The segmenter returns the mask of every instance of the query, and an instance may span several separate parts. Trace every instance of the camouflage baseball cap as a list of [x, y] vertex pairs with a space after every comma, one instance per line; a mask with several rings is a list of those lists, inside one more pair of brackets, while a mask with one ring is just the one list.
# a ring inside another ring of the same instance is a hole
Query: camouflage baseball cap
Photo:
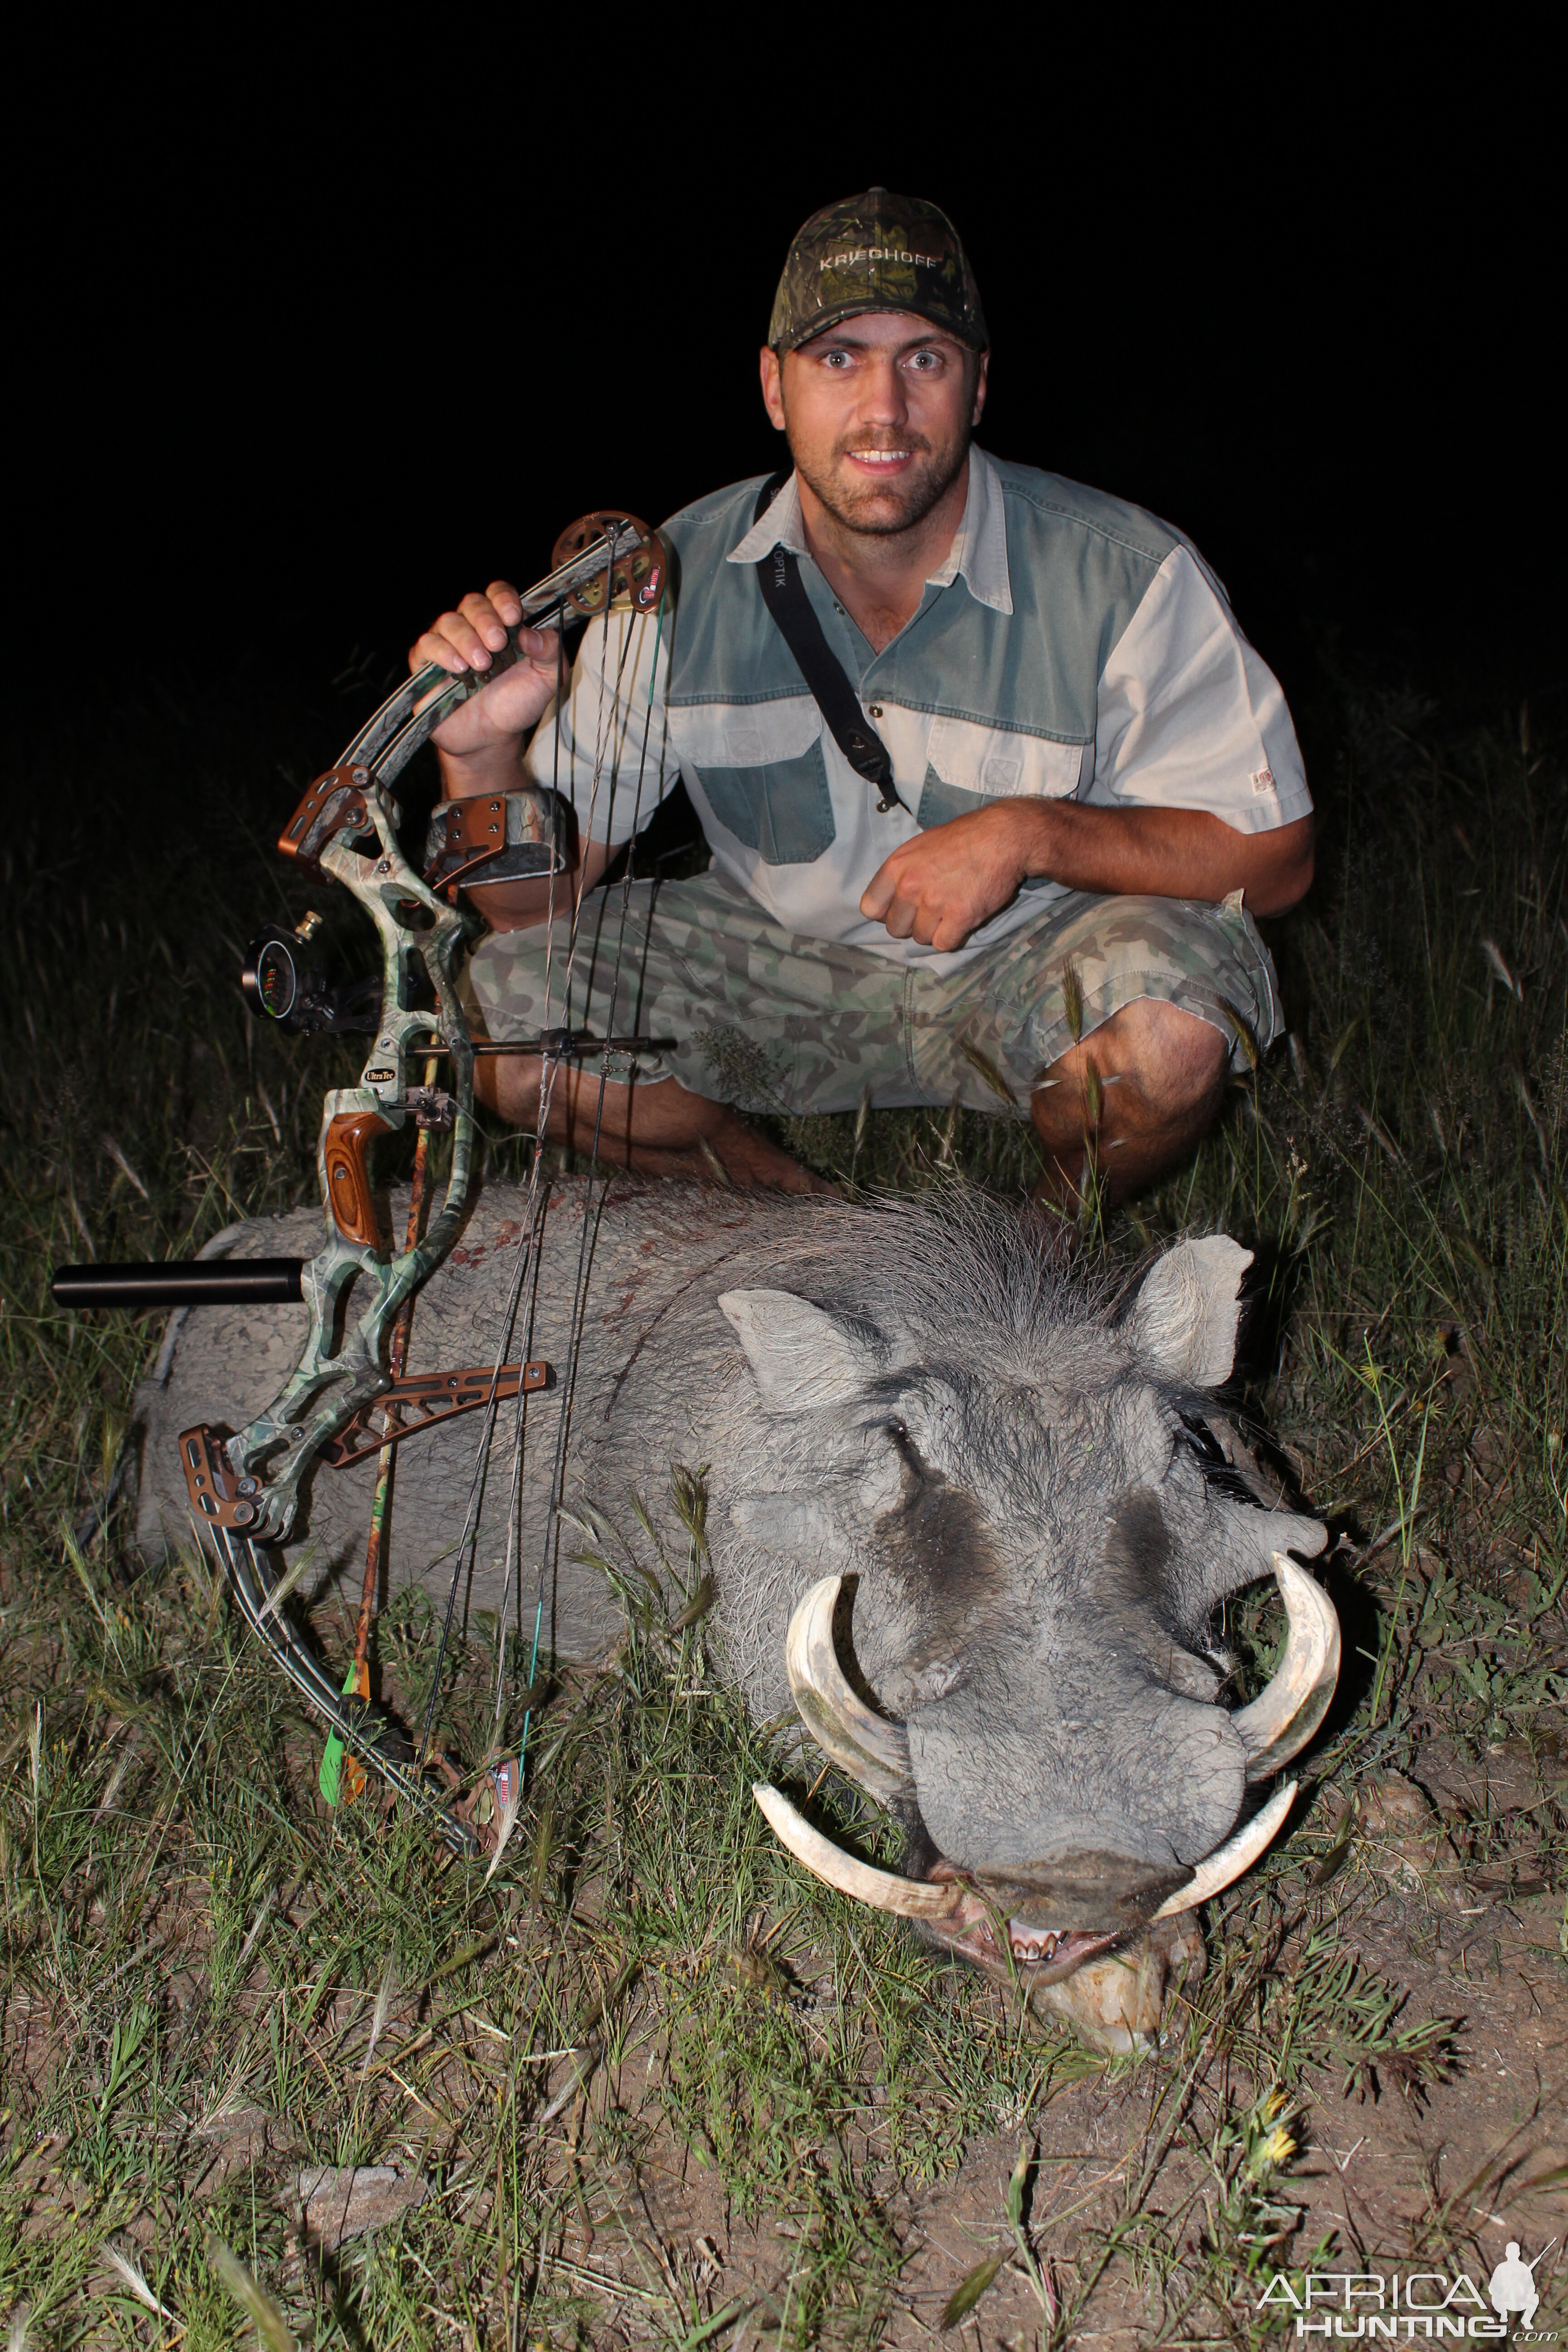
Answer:
[[783, 354], [846, 319], [867, 312], [899, 311], [918, 315], [978, 351], [988, 347], [988, 335], [973, 272], [957, 233], [935, 205], [877, 188], [822, 208], [806, 221], [791, 244], [774, 302], [768, 335], [769, 346]]

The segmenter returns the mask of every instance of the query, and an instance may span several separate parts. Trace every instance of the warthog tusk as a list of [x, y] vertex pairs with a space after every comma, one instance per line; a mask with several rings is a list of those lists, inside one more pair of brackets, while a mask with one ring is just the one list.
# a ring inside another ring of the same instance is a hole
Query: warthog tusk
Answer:
[[1310, 1740], [1325, 1716], [1336, 1685], [1341, 1658], [1341, 1635], [1336, 1613], [1326, 1592], [1287, 1556], [1276, 1553], [1272, 1563], [1289, 1614], [1289, 1639], [1285, 1657], [1261, 1694], [1230, 1718], [1247, 1752], [1247, 1780], [1259, 1780], [1289, 1762]]
[[1298, 1785], [1293, 1780], [1277, 1791], [1265, 1807], [1202, 1863], [1188, 1884], [1166, 1899], [1152, 1915], [1155, 1921], [1197, 1908], [1243, 1874], [1261, 1854], [1281, 1826], [1295, 1797]]
[[[973, 1906], [975, 1899], [961, 1881], [937, 1885], [911, 1880], [858, 1861], [813, 1827], [782, 1792], [766, 1783], [753, 1784], [752, 1795], [781, 1843], [806, 1868], [827, 1884], [870, 1906], [914, 1918], [949, 1922]], [[1277, 1834], [1294, 1800], [1298, 1783], [1286, 1783], [1257, 1815], [1200, 1865], [1188, 1885], [1169, 1897], [1152, 1916], [1155, 1921], [1197, 1907], [1238, 1878], [1258, 1857]]]
[[833, 1620], [843, 1580], [837, 1574], [822, 1580], [808, 1591], [793, 1613], [786, 1638], [785, 1669], [798, 1712], [811, 1736], [830, 1759], [881, 1802], [910, 1788], [913, 1777], [907, 1735], [901, 1727], [875, 1712], [851, 1686], [839, 1664], [833, 1639]]
[[812, 1826], [782, 1792], [768, 1784], [753, 1784], [753, 1797], [780, 1841], [810, 1872], [840, 1891], [877, 1908], [907, 1916], [932, 1920], [950, 1919], [973, 1899], [961, 1882], [937, 1885], [913, 1881], [871, 1866], [847, 1853]]

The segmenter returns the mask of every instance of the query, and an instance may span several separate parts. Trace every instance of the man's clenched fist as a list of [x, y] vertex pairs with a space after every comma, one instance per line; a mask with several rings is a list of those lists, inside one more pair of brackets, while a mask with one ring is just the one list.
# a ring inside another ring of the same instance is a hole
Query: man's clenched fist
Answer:
[[[491, 685], [465, 703], [435, 730], [433, 740], [447, 761], [489, 765], [497, 754], [514, 755], [518, 740], [537, 723], [556, 690], [559, 656], [558, 633], [521, 628], [519, 639], [522, 658]], [[455, 611], [445, 612], [420, 636], [408, 654], [412, 672], [435, 662], [450, 673], [484, 672], [505, 644], [507, 629], [522, 622], [520, 594], [510, 583], [497, 580], [485, 591], [468, 593]]]
[[1010, 798], [929, 829], [894, 851], [883, 863], [862, 896], [859, 910], [869, 919], [881, 920], [891, 936], [944, 951], [961, 947], [971, 933], [1010, 902], [1026, 875], [1042, 871], [1040, 848], [1046, 803]]

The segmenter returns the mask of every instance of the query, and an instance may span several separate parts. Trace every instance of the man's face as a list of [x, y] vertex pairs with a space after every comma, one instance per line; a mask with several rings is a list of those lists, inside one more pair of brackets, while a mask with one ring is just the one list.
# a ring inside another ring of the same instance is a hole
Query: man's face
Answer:
[[931, 511], [959, 473], [984, 403], [987, 358], [907, 313], [870, 313], [851, 318], [783, 358], [767, 349], [762, 354], [763, 394], [774, 426], [785, 431], [796, 467], [825, 507], [847, 530], [887, 536], [914, 527]]

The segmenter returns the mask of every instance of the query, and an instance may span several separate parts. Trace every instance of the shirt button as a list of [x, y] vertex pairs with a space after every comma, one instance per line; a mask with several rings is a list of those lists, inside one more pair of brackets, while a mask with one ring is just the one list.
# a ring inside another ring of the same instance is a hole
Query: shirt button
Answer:
[[883, 714], [881, 705], [869, 705], [868, 709], [868, 715], [873, 719], [880, 719]]
[[834, 610], [840, 614], [844, 614], [846, 609], [841, 603], [835, 600]]

